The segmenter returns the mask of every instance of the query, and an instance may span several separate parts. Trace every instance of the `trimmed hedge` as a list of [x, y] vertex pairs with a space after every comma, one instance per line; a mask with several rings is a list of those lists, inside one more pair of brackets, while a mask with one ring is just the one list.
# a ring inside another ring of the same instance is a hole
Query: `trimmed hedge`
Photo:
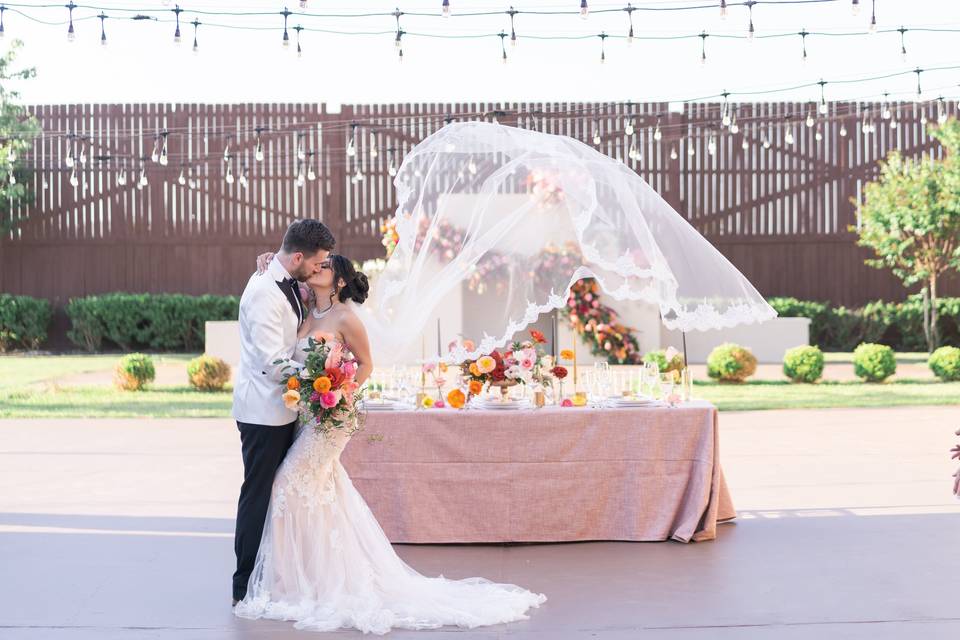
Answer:
[[934, 351], [930, 356], [928, 360], [928, 365], [935, 375], [943, 381], [955, 381], [960, 380], [960, 348], [949, 346], [943, 346]]
[[119, 389], [130, 391], [140, 391], [148, 384], [153, 382], [155, 378], [155, 368], [152, 359], [148, 354], [134, 353], [122, 357], [116, 364], [114, 382]]
[[857, 346], [853, 353], [854, 373], [866, 382], [882, 382], [896, 373], [896, 361], [893, 349], [887, 345], [868, 343], [864, 343]]
[[733, 343], [724, 343], [714, 348], [709, 355], [707, 361], [707, 372], [709, 377], [725, 382], [743, 382], [755, 373], [758, 361], [749, 349]]
[[46, 339], [51, 316], [51, 305], [47, 300], [24, 296], [19, 296], [8, 294], [0, 294], [0, 352], [5, 352], [16, 348], [29, 349], [37, 349]]
[[[861, 308], [831, 307], [826, 303], [781, 297], [772, 298], [767, 301], [782, 317], [806, 317], [811, 319], [810, 342], [826, 351], [851, 351], [859, 344], [865, 342], [887, 344], [897, 351], [926, 351], [927, 347], [923, 331], [922, 312], [922, 298], [916, 293], [903, 302], [895, 303], [880, 301], [871, 302]], [[960, 298], [942, 298], [937, 301], [940, 336], [942, 345], [960, 346]]]
[[238, 318], [239, 298], [235, 296], [216, 296], [212, 295], [192, 296], [177, 294], [137, 294], [114, 293], [71, 299], [65, 309], [72, 326], [67, 335], [74, 344], [88, 351], [98, 351], [105, 346], [116, 347], [129, 351], [140, 349], [154, 351], [202, 351], [204, 339], [204, 323], [208, 320], [234, 320]]
[[786, 351], [783, 362], [783, 373], [794, 382], [813, 383], [822, 377], [825, 364], [823, 353], [818, 347], [806, 345], [793, 348]]
[[226, 384], [230, 380], [231, 370], [228, 364], [222, 359], [204, 354], [190, 361], [187, 368], [188, 380], [192, 387], [201, 391], [221, 391]]

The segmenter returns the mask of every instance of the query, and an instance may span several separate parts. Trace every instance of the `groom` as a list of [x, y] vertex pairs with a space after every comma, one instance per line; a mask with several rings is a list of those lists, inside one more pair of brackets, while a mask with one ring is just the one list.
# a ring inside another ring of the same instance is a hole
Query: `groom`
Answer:
[[305, 312], [300, 300], [298, 282], [303, 282], [319, 271], [334, 246], [334, 237], [328, 228], [319, 221], [309, 219], [294, 221], [285, 232], [281, 248], [262, 275], [254, 274], [247, 283], [240, 301], [239, 319], [241, 343], [240, 362], [234, 387], [233, 412], [241, 437], [244, 478], [240, 492], [236, 522], [235, 545], [237, 568], [233, 576], [233, 605], [244, 597], [260, 543], [275, 474], [293, 440], [297, 413], [286, 408], [282, 400], [282, 371], [286, 365], [298, 368], [303, 366], [291, 359], [297, 344], [297, 330], [304, 321]]

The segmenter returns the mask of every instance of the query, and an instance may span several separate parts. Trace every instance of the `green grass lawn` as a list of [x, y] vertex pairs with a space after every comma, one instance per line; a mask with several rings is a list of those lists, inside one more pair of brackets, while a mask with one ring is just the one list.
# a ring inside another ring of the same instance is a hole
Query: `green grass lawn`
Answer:
[[[25, 356], [13, 355], [0, 357], [0, 418], [37, 418], [146, 417], [163, 418], [186, 417], [229, 417], [232, 397], [229, 389], [222, 392], [198, 392], [185, 385], [157, 385], [140, 392], [124, 392], [105, 385], [63, 384], [64, 379], [80, 374], [111, 371], [120, 356], [116, 354], [102, 355]], [[714, 402], [722, 411], [850, 407], [881, 407], [960, 404], [960, 382], [945, 383], [932, 379], [919, 380], [899, 380], [882, 384], [869, 384], [857, 381], [828, 381], [815, 384], [794, 384], [787, 381], [755, 381], [738, 385], [696, 380], [693, 396]], [[194, 354], [163, 354], [154, 356], [155, 365], [183, 369]], [[852, 363], [852, 353], [827, 353], [827, 362]], [[924, 362], [927, 354], [898, 354], [898, 362]]]
[[756, 381], [738, 385], [734, 384], [694, 381], [693, 396], [710, 401], [722, 411], [735, 411], [781, 409], [826, 408], [882, 407], [960, 404], [960, 382], [945, 383], [935, 380], [900, 380], [888, 383], [870, 384], [857, 381], [841, 382], [822, 382], [815, 384], [799, 384], [786, 381]]

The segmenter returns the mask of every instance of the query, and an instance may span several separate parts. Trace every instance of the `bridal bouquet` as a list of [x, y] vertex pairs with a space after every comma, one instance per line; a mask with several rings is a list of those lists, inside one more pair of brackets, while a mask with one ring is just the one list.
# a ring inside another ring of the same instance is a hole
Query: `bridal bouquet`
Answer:
[[288, 409], [299, 410], [302, 418], [312, 421], [317, 432], [328, 432], [334, 429], [350, 429], [354, 431], [360, 428], [360, 407], [362, 393], [355, 379], [358, 365], [352, 354], [334, 340], [332, 335], [319, 332], [308, 339], [304, 367], [298, 371], [289, 366], [284, 369], [285, 379], [282, 383], [284, 403]]

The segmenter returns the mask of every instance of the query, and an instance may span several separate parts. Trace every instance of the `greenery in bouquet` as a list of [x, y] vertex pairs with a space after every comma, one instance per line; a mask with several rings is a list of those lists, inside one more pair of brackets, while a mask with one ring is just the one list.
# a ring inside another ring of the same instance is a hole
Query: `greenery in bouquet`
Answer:
[[[325, 433], [334, 430], [349, 430], [350, 434], [361, 428], [363, 415], [360, 409], [363, 394], [355, 380], [358, 366], [354, 356], [340, 344], [334, 341], [332, 335], [322, 332], [318, 332], [308, 339], [304, 367], [298, 370], [288, 365], [284, 367], [283, 400], [288, 409], [300, 411], [301, 419], [312, 422], [316, 431]], [[285, 361], [279, 360], [273, 364], [280, 364]]]

